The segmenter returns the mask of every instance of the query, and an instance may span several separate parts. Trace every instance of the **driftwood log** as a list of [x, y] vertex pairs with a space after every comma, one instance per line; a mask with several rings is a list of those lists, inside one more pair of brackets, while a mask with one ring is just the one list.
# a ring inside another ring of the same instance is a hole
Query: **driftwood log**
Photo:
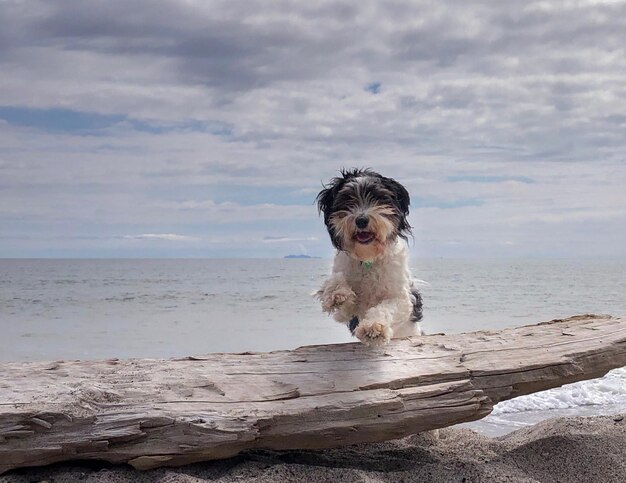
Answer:
[[217, 354], [169, 360], [149, 359], [0, 364], [0, 473], [16, 468], [70, 460], [96, 459], [116, 463], [129, 463], [139, 470], [230, 457], [246, 449], [311, 449], [385, 440], [481, 418], [489, 414], [498, 401], [603, 375], [609, 370], [626, 365], [626, 318], [584, 315], [520, 328], [449, 335], [434, 335], [398, 340], [383, 348], [371, 349], [358, 343], [303, 347], [295, 350], [266, 353]]

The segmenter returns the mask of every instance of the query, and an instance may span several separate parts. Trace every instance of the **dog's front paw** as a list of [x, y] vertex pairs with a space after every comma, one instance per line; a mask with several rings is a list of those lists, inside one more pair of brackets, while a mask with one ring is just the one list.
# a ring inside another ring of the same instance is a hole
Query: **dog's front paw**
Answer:
[[321, 298], [322, 305], [322, 309], [329, 314], [336, 310], [341, 306], [346, 303], [354, 303], [356, 296], [352, 290], [348, 288], [341, 288], [323, 294]]
[[393, 334], [393, 330], [387, 325], [380, 323], [372, 323], [370, 324], [362, 324], [357, 327], [354, 334], [363, 344], [370, 346], [378, 346], [388, 344]]

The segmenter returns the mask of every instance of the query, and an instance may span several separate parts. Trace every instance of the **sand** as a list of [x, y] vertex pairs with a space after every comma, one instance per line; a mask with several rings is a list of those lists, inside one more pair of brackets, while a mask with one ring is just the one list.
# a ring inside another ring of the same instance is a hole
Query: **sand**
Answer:
[[141, 472], [126, 466], [63, 465], [15, 471], [0, 477], [0, 483], [25, 483], [44, 481], [52, 483], [82, 482], [161, 482], [166, 483], [215, 481], [220, 482], [254, 482], [291, 481], [312, 483], [321, 482], [557, 482], [626, 482], [626, 414], [621, 415], [552, 419], [498, 438], [488, 438], [468, 429], [450, 428], [439, 430], [439, 435], [429, 432], [386, 443], [357, 445], [333, 450], [315, 451], [254, 451], [229, 460]]

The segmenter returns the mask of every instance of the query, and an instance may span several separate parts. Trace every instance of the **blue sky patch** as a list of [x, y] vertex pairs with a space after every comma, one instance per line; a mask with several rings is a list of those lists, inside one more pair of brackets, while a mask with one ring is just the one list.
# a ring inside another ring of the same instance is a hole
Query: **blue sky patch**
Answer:
[[127, 117], [120, 115], [106, 115], [89, 112], [83, 112], [60, 108], [42, 109], [36, 109], [24, 107], [0, 106], [0, 118], [14, 125], [39, 129], [48, 131], [61, 132], [81, 133], [108, 128], [120, 122], [124, 121]]
[[365, 90], [375, 95], [379, 94], [381, 86], [381, 82], [373, 82], [367, 85]]
[[136, 131], [147, 132], [153, 134], [163, 134], [171, 132], [180, 131], [207, 133], [219, 136], [227, 137], [232, 136], [234, 127], [230, 124], [219, 121], [205, 121], [191, 120], [172, 123], [147, 121], [136, 119], [128, 119], [131, 125]]
[[219, 121], [209, 121], [187, 120], [176, 122], [159, 122], [130, 118], [124, 115], [108, 114], [102, 114], [85, 111], [78, 111], [60, 108], [40, 109], [10, 106], [0, 106], [0, 118], [13, 125], [32, 128], [52, 132], [63, 132], [75, 134], [93, 134], [98, 131], [110, 128], [118, 124], [126, 122], [136, 131], [154, 134], [163, 134], [178, 131], [204, 132], [219, 136], [228, 137], [232, 135], [234, 127], [230, 124]]

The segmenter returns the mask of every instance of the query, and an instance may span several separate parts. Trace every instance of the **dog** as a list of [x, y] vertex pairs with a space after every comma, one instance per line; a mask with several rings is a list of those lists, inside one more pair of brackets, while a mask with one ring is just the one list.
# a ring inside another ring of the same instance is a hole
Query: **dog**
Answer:
[[388, 343], [389, 339], [421, 334], [419, 322], [422, 318], [422, 297], [414, 285], [408, 267], [407, 241], [412, 229], [407, 219], [409, 212], [410, 198], [406, 188], [393, 179], [385, 177], [370, 169], [341, 170], [341, 175], [330, 180], [316, 197], [317, 206], [324, 219], [332, 244], [337, 250], [331, 275], [315, 294], [321, 302], [322, 309], [338, 321], [347, 325], [353, 335], [366, 345], [378, 346]]

